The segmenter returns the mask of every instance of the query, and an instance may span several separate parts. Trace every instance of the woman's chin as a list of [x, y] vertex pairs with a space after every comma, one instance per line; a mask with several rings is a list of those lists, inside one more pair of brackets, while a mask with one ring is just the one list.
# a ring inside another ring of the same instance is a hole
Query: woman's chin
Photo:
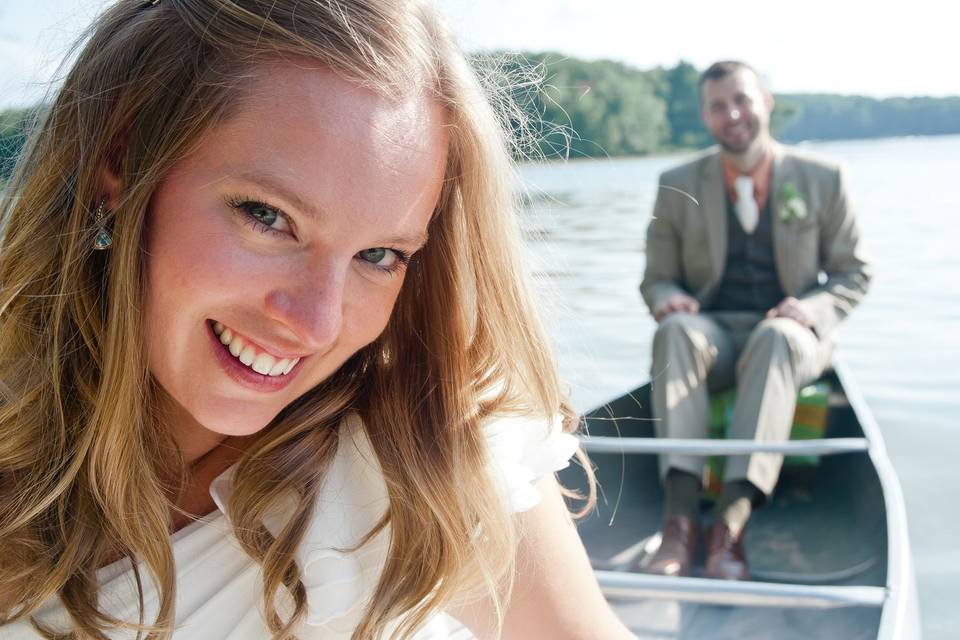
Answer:
[[240, 437], [253, 435], [263, 430], [275, 418], [276, 414], [259, 416], [246, 412], [232, 415], [228, 413], [218, 412], [213, 412], [209, 415], [194, 416], [199, 424], [205, 429], [213, 433], [228, 437]]

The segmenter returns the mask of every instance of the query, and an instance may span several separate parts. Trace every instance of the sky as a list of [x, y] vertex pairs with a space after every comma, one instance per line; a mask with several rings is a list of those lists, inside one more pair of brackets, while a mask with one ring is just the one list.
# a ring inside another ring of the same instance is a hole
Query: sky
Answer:
[[[756, 66], [776, 93], [806, 92], [856, 94], [878, 97], [928, 95], [960, 95], [960, 36], [960, 3], [947, 0], [809, 0], [788, 2], [765, 0], [437, 0], [467, 50], [549, 51], [589, 59], [614, 59], [642, 69], [673, 65], [683, 59], [701, 68], [718, 59], [742, 59]], [[106, 2], [102, 0], [0, 0], [0, 109], [35, 103], [43, 94], [69, 46]]]

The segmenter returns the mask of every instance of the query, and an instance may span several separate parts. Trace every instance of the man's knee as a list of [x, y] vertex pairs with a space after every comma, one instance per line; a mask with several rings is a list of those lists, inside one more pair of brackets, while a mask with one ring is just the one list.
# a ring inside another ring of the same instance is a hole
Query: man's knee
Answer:
[[709, 325], [702, 317], [695, 315], [676, 313], [667, 317], [659, 324], [654, 336], [652, 369], [661, 373], [666, 366], [678, 366], [687, 359], [682, 356], [678, 358], [678, 352], [689, 355], [690, 361], [697, 371], [699, 377], [705, 377], [716, 361], [718, 351], [708, 335]]
[[654, 345], [675, 340], [681, 340], [693, 344], [704, 344], [708, 342], [702, 330], [702, 322], [697, 316], [683, 313], [674, 313], [661, 320], [654, 334]]
[[763, 345], [787, 345], [796, 338], [798, 332], [809, 331], [794, 320], [789, 318], [772, 318], [761, 321], [752, 331], [748, 341], [748, 347], [752, 344]]
[[769, 358], [776, 357], [778, 353], [788, 355], [788, 364], [794, 364], [795, 359], [801, 358], [803, 349], [801, 345], [809, 337], [815, 339], [811, 332], [791, 318], [773, 318], [761, 321], [751, 333], [738, 364], [739, 370], [760, 358], [764, 359], [763, 365], [769, 364]]

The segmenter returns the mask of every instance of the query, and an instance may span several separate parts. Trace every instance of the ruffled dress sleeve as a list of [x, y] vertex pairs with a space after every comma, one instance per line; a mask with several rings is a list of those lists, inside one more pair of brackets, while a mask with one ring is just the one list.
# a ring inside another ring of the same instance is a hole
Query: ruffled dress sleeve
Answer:
[[576, 437], [562, 430], [562, 416], [557, 415], [553, 420], [536, 419], [524, 416], [499, 416], [486, 423], [483, 428], [488, 445], [491, 475], [498, 484], [514, 512], [528, 511], [538, 504], [541, 498], [535, 484], [547, 475], [567, 467], [578, 446]]

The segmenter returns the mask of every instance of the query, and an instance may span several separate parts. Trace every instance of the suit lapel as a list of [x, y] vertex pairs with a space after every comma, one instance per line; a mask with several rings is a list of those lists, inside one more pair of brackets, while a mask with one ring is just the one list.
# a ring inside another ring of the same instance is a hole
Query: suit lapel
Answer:
[[719, 284], [726, 266], [727, 240], [727, 200], [719, 151], [705, 159], [703, 166], [701, 183], [703, 191], [699, 194], [701, 209], [705, 218], [707, 233], [708, 249], [710, 253], [714, 276], [714, 284]]
[[774, 143], [774, 157], [768, 211], [772, 217], [771, 224], [775, 262], [779, 281], [785, 295], [790, 295], [793, 290], [793, 275], [796, 271], [793, 261], [794, 257], [792, 249], [792, 228], [781, 220], [779, 213], [779, 196], [784, 183], [791, 181], [792, 176], [789, 175], [790, 163], [785, 161], [785, 151], [781, 144]]

